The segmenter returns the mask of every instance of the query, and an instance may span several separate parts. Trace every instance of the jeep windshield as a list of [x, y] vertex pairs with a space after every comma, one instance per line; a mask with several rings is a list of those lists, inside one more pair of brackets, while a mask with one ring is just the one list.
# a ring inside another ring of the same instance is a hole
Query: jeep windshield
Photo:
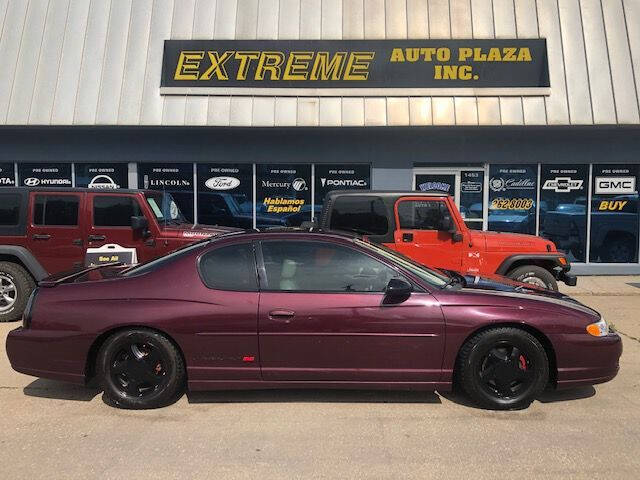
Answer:
[[180, 224], [189, 223], [183, 215], [171, 194], [167, 192], [146, 192], [145, 197], [148, 204], [157, 220], [161, 224]]

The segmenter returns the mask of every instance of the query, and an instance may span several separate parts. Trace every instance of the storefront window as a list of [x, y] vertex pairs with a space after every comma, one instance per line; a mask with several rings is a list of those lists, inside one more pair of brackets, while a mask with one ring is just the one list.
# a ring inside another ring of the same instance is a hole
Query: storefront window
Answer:
[[483, 228], [483, 201], [484, 175], [484, 171], [461, 171], [460, 176], [460, 210], [461, 214], [465, 220], [466, 225], [470, 228], [480, 230]]
[[320, 217], [326, 194], [331, 190], [360, 189], [371, 189], [370, 176], [370, 165], [350, 165], [346, 164], [338, 165], [332, 165], [316, 164], [314, 174], [315, 178], [314, 207], [314, 218]]
[[277, 226], [299, 226], [302, 222], [311, 220], [311, 165], [298, 165], [274, 164], [272, 165], [256, 165], [256, 172], [256, 222], [258, 228], [263, 228]]
[[75, 164], [75, 183], [76, 187], [92, 188], [97, 189], [113, 189], [128, 188], [128, 166], [125, 162], [121, 164], [112, 164], [108, 165], [100, 164]]
[[[490, 165], [489, 194], [489, 209], [488, 226], [489, 230], [530, 234], [536, 234], [537, 169], [537, 165], [520, 165], [516, 166]], [[545, 207], [541, 204], [540, 212], [541, 218], [543, 218]]]
[[192, 164], [166, 164], [144, 163], [138, 165], [138, 183], [140, 188], [155, 190], [166, 191], [170, 193], [182, 212], [186, 219], [190, 222], [194, 222], [193, 195], [193, 169]]
[[586, 208], [588, 191], [588, 179], [589, 169], [588, 165], [541, 165], [540, 235], [553, 241], [559, 249], [564, 250], [568, 255], [571, 261], [584, 262], [586, 258], [587, 212]]
[[220, 225], [237, 227], [246, 229], [253, 228], [253, 168], [251, 164], [198, 164], [198, 223], [208, 225]]
[[15, 180], [14, 163], [0, 163], [0, 187], [10, 187], [15, 186]]
[[637, 165], [593, 165], [591, 215], [590, 262], [599, 263], [633, 263], [638, 261], [638, 199], [637, 182], [639, 170]]
[[71, 164], [56, 163], [54, 164], [19, 164], [19, 185], [30, 187], [72, 187]]

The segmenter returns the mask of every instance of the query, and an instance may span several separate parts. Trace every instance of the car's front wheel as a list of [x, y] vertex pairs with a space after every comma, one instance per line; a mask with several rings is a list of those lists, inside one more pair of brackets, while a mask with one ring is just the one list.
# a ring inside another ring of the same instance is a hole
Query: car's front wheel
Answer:
[[456, 375], [463, 389], [473, 401], [483, 407], [500, 410], [525, 408], [542, 392], [548, 383], [549, 373], [549, 362], [543, 346], [532, 334], [518, 328], [502, 327], [483, 331], [475, 335], [466, 342], [462, 348], [458, 359]]
[[96, 370], [101, 379], [105, 395], [115, 407], [143, 409], [165, 406], [174, 401], [183, 390], [186, 376], [184, 362], [180, 353], [169, 339], [157, 332], [144, 329], [132, 329], [117, 332], [108, 338], [102, 346], [97, 357]]

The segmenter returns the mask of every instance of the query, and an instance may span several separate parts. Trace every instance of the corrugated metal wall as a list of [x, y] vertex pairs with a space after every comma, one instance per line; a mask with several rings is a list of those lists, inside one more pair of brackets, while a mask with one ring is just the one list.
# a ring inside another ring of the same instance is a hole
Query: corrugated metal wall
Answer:
[[[348, 126], [375, 125], [506, 125], [639, 124], [640, 58], [640, 0], [90, 0], [0, 0], [0, 124], [115, 125]], [[159, 96], [163, 39], [273, 39], [504, 38], [548, 38], [552, 94], [548, 97], [307, 98]]]

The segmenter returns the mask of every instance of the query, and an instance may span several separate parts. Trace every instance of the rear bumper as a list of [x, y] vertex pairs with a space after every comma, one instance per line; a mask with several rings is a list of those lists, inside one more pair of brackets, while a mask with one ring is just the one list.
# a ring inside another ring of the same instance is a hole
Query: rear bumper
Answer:
[[614, 333], [603, 337], [596, 337], [586, 334], [564, 334], [550, 335], [550, 339], [554, 345], [558, 369], [557, 380], [557, 389], [602, 383], [612, 380], [617, 374], [619, 370], [619, 359], [622, 353], [622, 342], [620, 336]]
[[78, 349], [78, 337], [59, 332], [25, 329], [19, 327], [9, 332], [6, 341], [6, 352], [12, 367], [15, 371], [32, 376], [81, 384], [85, 384], [84, 363], [80, 358], [74, 356], [83, 348]]

